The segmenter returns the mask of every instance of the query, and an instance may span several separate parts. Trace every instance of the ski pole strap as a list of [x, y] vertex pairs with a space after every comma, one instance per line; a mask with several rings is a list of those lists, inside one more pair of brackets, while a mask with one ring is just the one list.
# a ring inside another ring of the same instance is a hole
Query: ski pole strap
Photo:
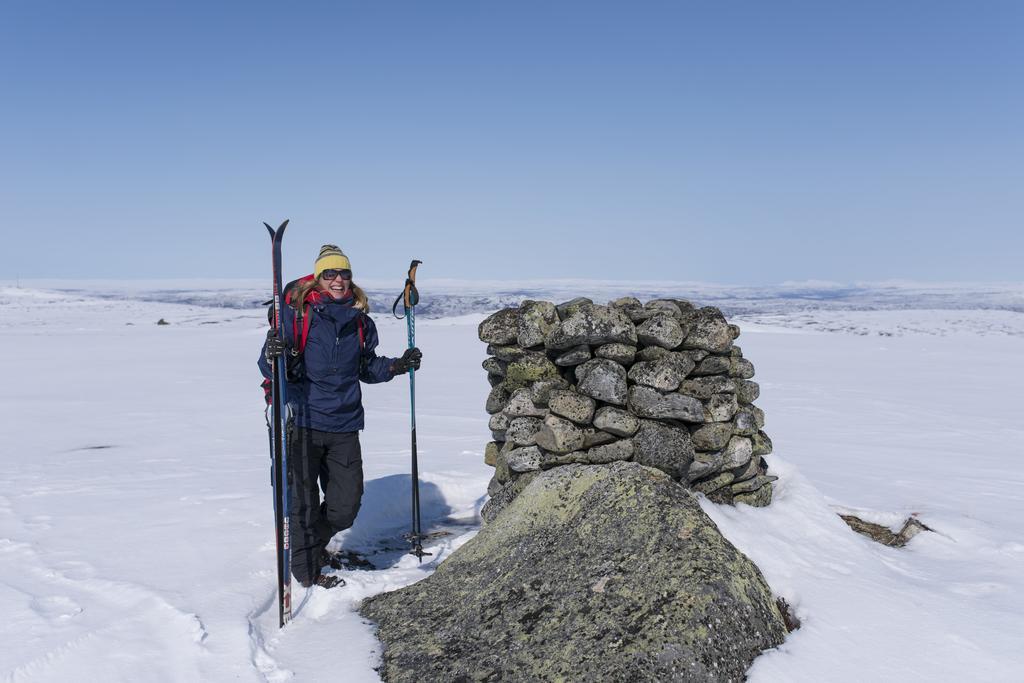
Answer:
[[419, 295], [415, 283], [416, 269], [422, 262], [418, 260], [412, 260], [403, 291], [396, 299], [393, 305], [393, 315], [400, 320], [405, 316], [397, 314], [397, 308], [400, 302], [404, 302], [404, 308], [407, 312], [419, 303]]

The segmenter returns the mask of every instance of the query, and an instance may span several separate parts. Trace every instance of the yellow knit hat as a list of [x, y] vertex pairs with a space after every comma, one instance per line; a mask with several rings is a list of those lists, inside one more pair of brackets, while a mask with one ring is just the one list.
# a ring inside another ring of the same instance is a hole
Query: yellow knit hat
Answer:
[[342, 269], [351, 270], [351, 265], [349, 259], [337, 245], [326, 244], [321, 247], [319, 255], [315, 262], [314, 269], [314, 277], [318, 279], [323, 271], [329, 269]]

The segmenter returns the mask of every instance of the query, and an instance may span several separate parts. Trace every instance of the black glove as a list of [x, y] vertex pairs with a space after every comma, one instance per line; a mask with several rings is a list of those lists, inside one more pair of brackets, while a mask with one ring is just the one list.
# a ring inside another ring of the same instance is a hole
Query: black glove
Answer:
[[275, 330], [268, 330], [267, 337], [264, 353], [265, 357], [268, 363], [272, 364], [275, 358], [278, 358], [284, 354], [287, 349], [287, 345], [285, 341], [277, 336]]
[[418, 370], [421, 364], [422, 353], [418, 348], [414, 347], [406, 350], [402, 357], [395, 361], [392, 366], [393, 371], [396, 376], [408, 372], [409, 369]]

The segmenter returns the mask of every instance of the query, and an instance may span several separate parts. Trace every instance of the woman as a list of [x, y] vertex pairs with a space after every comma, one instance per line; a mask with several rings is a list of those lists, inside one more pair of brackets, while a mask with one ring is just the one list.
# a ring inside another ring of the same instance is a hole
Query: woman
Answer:
[[[322, 567], [333, 560], [324, 548], [335, 534], [352, 526], [358, 512], [363, 491], [362, 463], [358, 432], [365, 427], [360, 382], [372, 383], [385, 382], [420, 366], [421, 351], [409, 348], [400, 359], [375, 355], [378, 338], [365, 294], [352, 280], [351, 264], [347, 256], [335, 245], [323, 245], [314, 265], [314, 273], [288, 285], [282, 310], [283, 341], [270, 330], [258, 363], [267, 387], [272, 376], [271, 361], [283, 355], [288, 363], [288, 401], [295, 417], [288, 433], [291, 569], [294, 576], [304, 586], [318, 585], [327, 588], [343, 583], [339, 577], [322, 575]], [[320, 502], [320, 488], [324, 493], [324, 502]]]

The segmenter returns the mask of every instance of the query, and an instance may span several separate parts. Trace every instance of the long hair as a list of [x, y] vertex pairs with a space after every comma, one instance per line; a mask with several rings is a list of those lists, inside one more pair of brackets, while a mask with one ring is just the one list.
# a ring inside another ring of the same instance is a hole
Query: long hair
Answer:
[[[300, 280], [295, 286], [295, 292], [291, 299], [293, 303], [297, 304], [305, 301], [310, 292], [318, 287], [318, 278], [312, 277], [307, 280]], [[369, 314], [369, 305], [367, 296], [362, 288], [352, 281], [350, 286], [354, 299], [352, 307]]]

